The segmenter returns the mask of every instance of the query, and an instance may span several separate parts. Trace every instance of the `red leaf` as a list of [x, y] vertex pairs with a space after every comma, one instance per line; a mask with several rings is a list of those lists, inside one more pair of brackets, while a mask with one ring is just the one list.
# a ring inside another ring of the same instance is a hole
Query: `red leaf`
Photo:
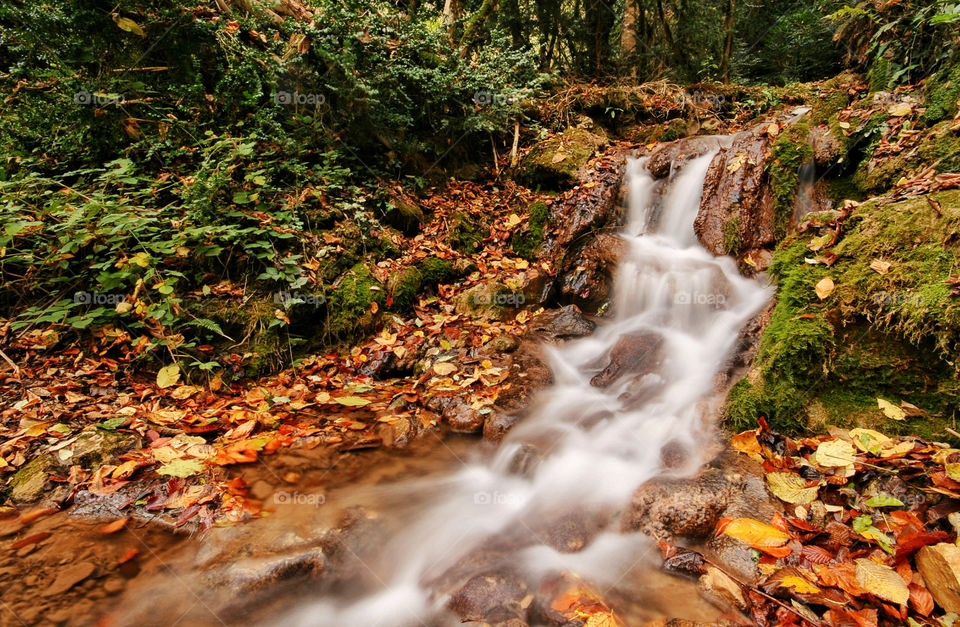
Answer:
[[909, 605], [917, 612], [926, 618], [934, 610], [934, 602], [931, 593], [924, 587], [918, 584], [912, 583], [909, 586]]
[[948, 533], [941, 531], [936, 531], [930, 532], [924, 531], [903, 536], [899, 539], [896, 554], [897, 559], [907, 556], [925, 546], [945, 541], [950, 537]]
[[801, 552], [802, 557], [815, 564], [826, 564], [834, 559], [834, 555], [827, 550], [821, 547], [813, 545], [808, 545], [803, 547], [802, 554]]
[[105, 525], [100, 528], [101, 533], [106, 534], [111, 534], [116, 532], [120, 530], [125, 526], [129, 519], [128, 517], [123, 517]]

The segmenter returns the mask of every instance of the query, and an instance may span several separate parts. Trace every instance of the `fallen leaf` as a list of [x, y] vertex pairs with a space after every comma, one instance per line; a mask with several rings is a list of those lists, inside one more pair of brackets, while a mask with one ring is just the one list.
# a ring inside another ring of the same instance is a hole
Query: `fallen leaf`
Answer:
[[790, 539], [790, 535], [768, 524], [749, 518], [738, 518], [731, 521], [724, 526], [722, 533], [756, 548], [763, 547], [779, 547], [783, 545]]
[[795, 575], [789, 575], [782, 578], [780, 583], [780, 587], [791, 588], [797, 592], [803, 594], [815, 594], [820, 592], [820, 589], [802, 577]]
[[365, 406], [371, 403], [371, 401], [362, 397], [352, 396], [333, 397], [334, 401], [339, 404], [350, 407], [360, 407]]
[[124, 528], [129, 519], [128, 517], [123, 517], [105, 525], [100, 528], [100, 532], [104, 534], [111, 534], [116, 532]]
[[822, 467], [841, 467], [851, 465], [855, 460], [855, 450], [853, 446], [844, 440], [835, 439], [822, 442], [811, 457], [811, 461]]
[[892, 104], [888, 107], [887, 111], [891, 117], [902, 117], [909, 116], [913, 110], [909, 103], [901, 102]]
[[807, 487], [807, 482], [800, 476], [792, 473], [782, 472], [773, 472], [766, 475], [767, 482], [772, 493], [781, 500], [793, 504], [806, 504], [814, 501], [817, 497], [819, 486]]
[[442, 376], [446, 376], [451, 374], [457, 370], [457, 366], [455, 364], [448, 362], [441, 362], [433, 365], [433, 371], [438, 375]]
[[884, 261], [877, 259], [871, 261], [869, 268], [882, 275], [885, 275], [889, 273], [892, 263]]
[[203, 465], [201, 459], [175, 459], [162, 465], [156, 472], [160, 475], [178, 477], [183, 478], [192, 476], [202, 471]]
[[819, 299], [822, 300], [826, 299], [835, 289], [835, 282], [829, 277], [825, 277], [815, 285], [815, 292]]
[[180, 370], [178, 364], [171, 364], [160, 369], [157, 374], [156, 381], [157, 386], [162, 389], [171, 387], [178, 382], [180, 375]]
[[907, 603], [909, 596], [909, 590], [907, 585], [897, 572], [891, 568], [868, 559], [861, 558], [856, 560], [856, 575], [858, 583], [866, 590], [875, 596], [899, 605]]
[[877, 398], [878, 408], [890, 419], [898, 421], [902, 421], [906, 419], [906, 412], [901, 408], [881, 398]]

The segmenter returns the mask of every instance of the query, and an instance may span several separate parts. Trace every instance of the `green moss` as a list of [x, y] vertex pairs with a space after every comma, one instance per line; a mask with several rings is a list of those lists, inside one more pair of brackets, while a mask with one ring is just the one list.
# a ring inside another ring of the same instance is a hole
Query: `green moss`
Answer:
[[569, 127], [561, 134], [540, 142], [529, 153], [518, 175], [519, 180], [534, 188], [558, 189], [574, 184], [581, 169], [599, 148], [606, 143], [603, 138], [585, 129], [577, 127]]
[[342, 278], [339, 284], [330, 294], [328, 309], [327, 328], [328, 336], [340, 339], [354, 339], [370, 331], [375, 323], [377, 316], [371, 309], [375, 301], [380, 309], [386, 302], [386, 292], [383, 285], [373, 276], [369, 268], [364, 263], [358, 263]]
[[827, 179], [825, 182], [828, 196], [833, 200], [835, 206], [840, 207], [845, 199], [850, 199], [860, 201], [864, 199], [865, 195], [862, 189], [857, 185], [852, 176], [845, 176], [833, 179]]
[[686, 120], [679, 118], [666, 122], [666, 127], [659, 141], [668, 142], [683, 138], [688, 135], [688, 124]]
[[[909, 432], [945, 439], [944, 427], [960, 402], [960, 369], [953, 357], [960, 338], [960, 298], [954, 297], [944, 281], [956, 271], [960, 224], [960, 190], [949, 190], [929, 197], [940, 206], [939, 214], [923, 196], [893, 203], [874, 199], [858, 207], [844, 223], [844, 237], [830, 250], [838, 257], [833, 266], [811, 265], [804, 260], [815, 255], [806, 246], [818, 234], [809, 232], [775, 253], [771, 270], [777, 282], [778, 300], [763, 336], [753, 371], [733, 388], [728, 398], [727, 419], [737, 429], [753, 424], [758, 416], [765, 416], [774, 427], [787, 432], [823, 428], [828, 424], [873, 427], [888, 433]], [[908, 401], [929, 413], [895, 425], [876, 408], [877, 397], [895, 402]], [[823, 302], [815, 295], [815, 284], [828, 275], [835, 283], [835, 289]], [[869, 267], [876, 258], [891, 263], [889, 272], [883, 275]]]
[[455, 212], [450, 215], [450, 225], [447, 237], [447, 242], [450, 247], [461, 252], [471, 253], [479, 251], [481, 241], [488, 233], [477, 220], [465, 212]]
[[813, 157], [813, 151], [807, 140], [809, 124], [802, 122], [793, 125], [775, 141], [772, 147], [772, 160], [768, 168], [774, 201], [775, 234], [778, 240], [786, 236], [790, 220], [793, 214], [799, 182], [799, 168]]
[[438, 258], [428, 258], [415, 267], [409, 267], [391, 277], [388, 283], [388, 291], [392, 299], [391, 309], [401, 312], [410, 309], [417, 301], [419, 295], [424, 289], [435, 286], [439, 283], [449, 278], [454, 274], [453, 265], [450, 261]]
[[810, 114], [810, 124], [814, 126], [826, 123], [828, 120], [850, 104], [851, 99], [846, 90], [840, 90], [827, 93], [821, 95], [817, 99]]
[[549, 216], [549, 207], [542, 201], [537, 201], [529, 206], [529, 218], [526, 230], [515, 232], [511, 239], [511, 247], [519, 256], [532, 261], [539, 251], [543, 241], [544, 232]]
[[727, 254], [736, 254], [740, 249], [742, 245], [742, 241], [740, 233], [741, 225], [740, 217], [738, 213], [734, 213], [723, 225], [722, 229], [723, 235], [724, 249]]
[[941, 120], [954, 118], [958, 109], [958, 99], [960, 99], [960, 63], [942, 69], [935, 75], [927, 79], [926, 90], [927, 109], [922, 118], [926, 124], [931, 125]]
[[919, 147], [917, 155], [919, 160], [924, 164], [936, 164], [937, 173], [960, 171], [960, 137], [958, 137], [958, 125], [951, 120], [936, 125], [925, 137], [923, 142]]

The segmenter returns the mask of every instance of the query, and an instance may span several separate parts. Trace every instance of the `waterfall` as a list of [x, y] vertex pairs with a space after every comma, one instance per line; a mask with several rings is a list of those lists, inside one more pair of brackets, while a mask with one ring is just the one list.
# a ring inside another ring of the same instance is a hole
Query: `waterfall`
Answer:
[[[718, 400], [716, 379], [729, 360], [741, 328], [769, 300], [769, 289], [740, 275], [732, 259], [712, 256], [697, 243], [693, 230], [708, 166], [716, 150], [685, 163], [665, 181], [654, 181], [641, 158], [629, 161], [627, 173], [627, 224], [622, 234], [629, 246], [617, 272], [613, 313], [591, 336], [548, 349], [555, 382], [543, 391], [528, 417], [513, 429], [493, 456], [468, 462], [450, 477], [428, 485], [394, 487], [390, 490], [426, 490], [428, 503], [383, 550], [384, 568], [374, 573], [380, 587], [357, 598], [329, 597], [306, 601], [285, 619], [284, 624], [385, 626], [435, 624], [446, 615], [447, 591], [433, 585], [472, 552], [497, 544], [497, 538], [526, 528], [535, 539], [534, 528], [559, 512], [622, 509], [639, 486], [660, 474], [691, 475], [703, 464], [711, 437], [710, 422]], [[533, 539], [511, 554], [511, 564], [539, 574], [564, 569], [613, 584], [648, 545], [635, 535], [605, 532], [579, 553], [560, 553]], [[617, 374], [604, 388], [591, 384], [591, 379], [607, 367], [612, 351], [631, 342], [647, 342], [653, 366]], [[516, 456], [535, 449], [537, 461], [527, 473], [516, 473]], [[663, 447], [682, 452], [680, 464], [664, 465]]]

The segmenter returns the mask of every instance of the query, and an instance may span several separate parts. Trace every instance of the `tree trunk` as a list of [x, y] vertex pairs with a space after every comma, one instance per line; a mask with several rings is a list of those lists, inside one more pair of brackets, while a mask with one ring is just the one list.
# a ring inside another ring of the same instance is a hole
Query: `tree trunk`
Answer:
[[724, 83], [729, 83], [729, 73], [734, 33], [735, 19], [734, 13], [735, 7], [735, 0], [728, 0], [725, 23], [725, 40], [724, 51], [721, 65], [722, 77]]
[[474, 15], [469, 18], [460, 41], [460, 46], [459, 57], [464, 58], [467, 54], [477, 35], [486, 22], [489, 17], [497, 8], [498, 0], [484, 0], [481, 6]]
[[614, 25], [614, 14], [604, 2], [596, 2], [586, 6], [585, 15], [589, 29], [589, 36], [587, 48], [587, 54], [589, 61], [590, 73], [595, 76], [603, 73], [608, 64], [610, 53], [609, 39]]
[[621, 42], [621, 53], [624, 60], [628, 63], [631, 75], [636, 75], [636, 65], [635, 61], [637, 38], [637, 23], [639, 8], [639, 0], [626, 0], [622, 25]]
[[452, 46], [456, 41], [456, 24], [462, 17], [464, 5], [464, 0], [445, 0], [443, 11], [443, 23], [447, 30], [449, 39]]
[[523, 48], [525, 43], [523, 35], [523, 23], [518, 0], [504, 0], [502, 14], [502, 18], [506, 25], [511, 36], [512, 47], [516, 49]]

